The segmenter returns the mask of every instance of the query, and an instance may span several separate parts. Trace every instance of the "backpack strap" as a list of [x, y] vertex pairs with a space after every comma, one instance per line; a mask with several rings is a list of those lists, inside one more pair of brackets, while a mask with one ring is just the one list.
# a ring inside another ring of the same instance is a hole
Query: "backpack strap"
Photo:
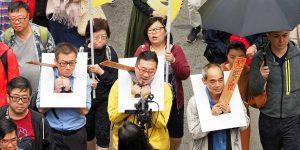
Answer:
[[42, 43], [43, 47], [46, 48], [48, 35], [48, 29], [46, 27], [40, 26], [39, 27], [40, 32], [40, 36]]
[[111, 60], [111, 51], [110, 47], [106, 45], [106, 56], [108, 60]]
[[8, 68], [7, 55], [7, 50], [2, 54], [1, 58], [2, 64], [4, 68], [6, 76], [7, 82], [8, 85]]
[[10, 40], [11, 38], [11, 33], [12, 29], [11, 27], [5, 30], [4, 42], [7, 44]]

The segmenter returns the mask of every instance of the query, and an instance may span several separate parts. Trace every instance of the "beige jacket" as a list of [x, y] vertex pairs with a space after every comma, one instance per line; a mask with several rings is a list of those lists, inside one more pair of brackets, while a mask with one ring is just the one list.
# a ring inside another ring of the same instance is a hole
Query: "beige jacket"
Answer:
[[[207, 136], [209, 132], [202, 132], [201, 128], [200, 121], [197, 109], [196, 102], [194, 96], [189, 100], [189, 102], [187, 108], [187, 114], [188, 128], [191, 135], [193, 139], [193, 144], [190, 148], [190, 150], [208, 150], [208, 136]], [[235, 150], [242, 150], [241, 145], [240, 130], [243, 130], [248, 128], [249, 124], [249, 117], [248, 117], [246, 112], [246, 108], [244, 107], [245, 116], [247, 121], [247, 126], [245, 127], [238, 128], [234, 128], [230, 130], [231, 137], [231, 141], [232, 149]]]

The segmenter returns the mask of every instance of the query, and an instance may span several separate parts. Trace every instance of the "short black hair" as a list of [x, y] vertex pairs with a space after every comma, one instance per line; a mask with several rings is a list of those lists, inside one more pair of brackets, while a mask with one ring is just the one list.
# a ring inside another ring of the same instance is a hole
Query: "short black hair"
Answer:
[[78, 52], [76, 48], [77, 47], [74, 47], [71, 43], [63, 42], [61, 43], [60, 43], [56, 46], [55, 55], [55, 59], [57, 60], [60, 53], [65, 54], [69, 54], [73, 52], [75, 53], [76, 57], [77, 57]]
[[118, 149], [121, 150], [152, 150], [152, 149], [151, 145], [147, 142], [145, 135], [141, 129], [137, 125], [130, 122], [129, 121], [125, 121], [122, 126], [118, 129], [118, 140], [119, 138], [118, 145]]
[[18, 76], [20, 77], [17, 77], [11, 80], [8, 85], [7, 94], [10, 95], [12, 90], [17, 88], [21, 90], [21, 91], [25, 91], [29, 90], [30, 97], [32, 94], [32, 87], [28, 79], [24, 78], [26, 77]]
[[2, 118], [0, 121], [0, 140], [4, 138], [6, 134], [10, 133], [14, 131], [17, 132], [17, 125], [10, 119]]
[[14, 12], [18, 12], [20, 9], [24, 8], [28, 14], [29, 12], [29, 6], [27, 2], [17, 1], [16, 2], [12, 2], [10, 6], [8, 8], [8, 12], [10, 13]]
[[[163, 26], [165, 31], [166, 29], [166, 19], [165, 19], [161, 17], [150, 17], [148, 20], [148, 21], [144, 29], [144, 37], [145, 41], [149, 42], [150, 44], [150, 41], [148, 35], [148, 30], [152, 24], [156, 23], [154, 22], [160, 22]], [[172, 45], [173, 41], [173, 38], [171, 32], [170, 34], [170, 42]], [[167, 35], [166, 37], [166, 43], [167, 41]]]
[[228, 46], [226, 51], [226, 55], [228, 55], [229, 51], [232, 49], [240, 50], [244, 52], [245, 55], [246, 53], [246, 49], [245, 45], [241, 42], [237, 41], [235, 41], [231, 42]]
[[[101, 30], [105, 30], [108, 38], [110, 38], [110, 33], [111, 35], [110, 29], [108, 23], [106, 19], [98, 18], [94, 18], [93, 23], [93, 32], [97, 32]], [[86, 28], [86, 32], [85, 34], [86, 38], [89, 38], [90, 36], [90, 22], [89, 20]]]
[[152, 51], [143, 51], [142, 54], [141, 52], [137, 58], [136, 63], [137, 64], [141, 61], [139, 60], [152, 61], [156, 62], [156, 67], [157, 69], [158, 62], [158, 58], [156, 53]]

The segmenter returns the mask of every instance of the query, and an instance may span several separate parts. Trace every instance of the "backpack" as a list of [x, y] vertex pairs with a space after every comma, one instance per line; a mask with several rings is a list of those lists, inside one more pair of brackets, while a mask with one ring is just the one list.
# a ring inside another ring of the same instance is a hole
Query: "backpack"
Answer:
[[1, 61], [4, 68], [5, 74], [6, 74], [7, 84], [8, 82], [8, 68], [7, 55], [7, 51], [5, 51], [1, 56]]
[[[47, 41], [48, 35], [48, 29], [46, 27], [40, 26], [39, 27], [40, 36], [42, 43], [43, 47], [46, 48]], [[5, 31], [5, 34], [4, 39], [5, 43], [8, 43], [9, 42], [11, 38], [11, 33], [12, 29], [11, 27], [9, 28]]]

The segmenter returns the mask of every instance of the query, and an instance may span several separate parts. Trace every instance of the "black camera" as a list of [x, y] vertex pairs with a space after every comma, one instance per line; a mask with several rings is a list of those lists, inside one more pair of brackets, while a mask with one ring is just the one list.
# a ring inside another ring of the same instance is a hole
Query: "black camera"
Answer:
[[137, 110], [125, 110], [125, 113], [130, 114], [136, 114], [137, 116], [137, 120], [138, 126], [144, 130], [145, 130], [145, 123], [147, 128], [151, 128], [152, 118], [152, 109], [149, 109], [149, 102], [151, 102], [153, 100], [154, 96], [152, 93], [145, 98], [140, 98], [138, 102], [134, 105], [136, 109]]

